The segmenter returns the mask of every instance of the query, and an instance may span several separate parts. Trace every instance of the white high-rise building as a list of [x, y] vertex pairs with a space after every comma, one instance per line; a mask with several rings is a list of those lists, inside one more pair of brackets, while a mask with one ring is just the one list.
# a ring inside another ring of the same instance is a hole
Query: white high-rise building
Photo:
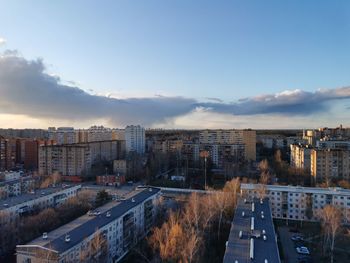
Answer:
[[144, 154], [145, 152], [145, 129], [139, 125], [135, 126], [136, 125], [130, 125], [125, 128], [126, 151], [127, 153], [132, 152], [136, 152], [140, 154]]

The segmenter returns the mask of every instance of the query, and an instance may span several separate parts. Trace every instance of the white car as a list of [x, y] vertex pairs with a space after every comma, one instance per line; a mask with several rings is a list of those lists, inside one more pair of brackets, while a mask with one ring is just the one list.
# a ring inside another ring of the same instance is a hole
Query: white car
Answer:
[[298, 254], [310, 255], [310, 252], [307, 247], [297, 247], [296, 250]]

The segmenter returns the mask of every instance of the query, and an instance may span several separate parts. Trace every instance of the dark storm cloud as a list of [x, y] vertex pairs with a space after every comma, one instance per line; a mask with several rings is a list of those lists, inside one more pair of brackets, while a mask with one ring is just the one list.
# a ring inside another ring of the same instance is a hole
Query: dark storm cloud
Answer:
[[220, 99], [209, 98], [212, 102], [202, 103], [190, 98], [158, 96], [150, 98], [140, 98], [118, 99], [111, 97], [92, 95], [77, 87], [62, 84], [62, 82], [58, 77], [49, 75], [42, 60], [26, 60], [15, 52], [6, 51], [0, 58], [0, 113], [22, 114], [38, 118], [72, 120], [86, 120], [102, 118], [108, 119], [111, 124], [124, 125], [130, 123], [137, 123], [148, 125], [188, 113], [199, 107], [206, 108], [219, 113], [226, 113], [238, 115], [272, 114], [276, 113], [285, 115], [308, 114], [327, 110], [331, 101], [350, 98], [350, 87], [309, 92], [299, 90], [282, 92], [278, 94], [258, 96], [239, 100], [234, 103], [223, 103]]
[[318, 90], [314, 92], [308, 92], [300, 90], [286, 91], [277, 94], [269, 95], [265, 95], [242, 99], [235, 103], [223, 104], [225, 103], [199, 103], [200, 106], [212, 109], [214, 112], [231, 113], [237, 115], [271, 114], [276, 113], [290, 115], [308, 114], [327, 111], [330, 106], [327, 102], [344, 99], [350, 99], [350, 87], [342, 87], [344, 88]]

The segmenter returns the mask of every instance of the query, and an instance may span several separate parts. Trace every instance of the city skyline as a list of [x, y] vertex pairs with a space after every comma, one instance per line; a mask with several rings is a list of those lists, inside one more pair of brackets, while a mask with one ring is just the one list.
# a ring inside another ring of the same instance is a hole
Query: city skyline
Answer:
[[275, 1], [249, 3], [236, 1], [213, 4], [208, 2], [180, 1], [166, 3], [158, 1], [132, 3], [106, 1], [103, 6], [91, 1], [82, 1], [53, 3], [41, 2], [0, 1], [4, 13], [0, 18], [0, 122], [2, 128], [46, 128], [50, 126], [73, 126], [77, 128], [86, 128], [94, 124], [112, 127], [123, 127], [129, 124], [140, 124], [148, 128], [303, 128], [349, 126], [350, 96], [349, 57], [350, 5], [345, 0], [334, 4], [316, 1], [279, 3]]

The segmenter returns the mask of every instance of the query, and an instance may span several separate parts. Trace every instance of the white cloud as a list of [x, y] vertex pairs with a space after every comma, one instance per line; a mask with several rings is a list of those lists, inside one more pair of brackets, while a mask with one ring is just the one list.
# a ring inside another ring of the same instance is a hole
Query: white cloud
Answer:
[[5, 45], [7, 41], [5, 41], [7, 40], [1, 37], [0, 38], [0, 46]]

